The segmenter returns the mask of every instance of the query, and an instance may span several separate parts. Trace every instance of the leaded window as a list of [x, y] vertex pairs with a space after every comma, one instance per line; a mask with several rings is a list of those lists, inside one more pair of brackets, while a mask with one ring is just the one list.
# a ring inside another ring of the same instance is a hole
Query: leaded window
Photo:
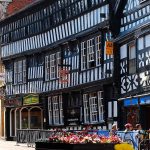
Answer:
[[83, 70], [95, 67], [95, 66], [99, 66], [101, 63], [101, 36], [97, 36], [97, 37], [89, 39], [89, 40], [81, 42], [81, 70]]
[[81, 44], [81, 70], [85, 70], [86, 68], [86, 45], [85, 44], [87, 43], [83, 42]]
[[96, 64], [98, 67], [101, 63], [101, 36], [97, 36], [96, 39]]
[[[44, 8], [41, 8], [36, 12], [31, 13], [26, 16], [21, 18], [21, 19], [6, 25], [3, 27], [2, 28], [2, 42], [5, 43], [12, 41], [37, 33], [50, 29], [53, 25], [61, 24], [62, 21], [66, 19], [70, 19], [74, 16], [79, 15], [79, 14], [84, 12], [90, 8], [94, 7], [94, 6], [99, 4], [103, 2], [102, 0], [59, 0], [55, 1]], [[76, 26], [78, 21], [78, 26], [82, 27], [81, 26], [79, 22], [80, 22], [80, 20], [76, 20], [75, 22]], [[92, 21], [94, 19], [91, 19], [91, 24], [93, 24]], [[90, 13], [87, 14], [90, 15]], [[75, 31], [78, 32], [78, 30]]]
[[86, 94], [83, 95], [83, 99], [84, 113], [84, 123], [93, 123], [104, 122], [104, 117], [103, 102], [103, 98], [102, 91], [97, 91], [99, 92], [95, 92]]
[[56, 58], [55, 54], [51, 54], [53, 55], [50, 55], [50, 78], [53, 79], [56, 77]]
[[136, 47], [134, 42], [130, 43], [128, 46], [128, 51], [129, 49], [128, 54], [129, 52], [128, 56], [129, 62], [128, 66], [128, 70], [129, 74], [137, 73], [136, 72]]
[[45, 79], [46, 81], [54, 79], [59, 78], [59, 67], [61, 63], [61, 52], [59, 52], [49, 55], [45, 56]]
[[14, 62], [14, 84], [21, 83], [25, 83], [26, 81], [26, 61], [24, 58], [23, 60], [19, 60]]
[[48, 106], [49, 120], [49, 124], [52, 125], [63, 125], [64, 123], [63, 108], [62, 96], [60, 95], [56, 95], [58, 96], [54, 96], [48, 97]]

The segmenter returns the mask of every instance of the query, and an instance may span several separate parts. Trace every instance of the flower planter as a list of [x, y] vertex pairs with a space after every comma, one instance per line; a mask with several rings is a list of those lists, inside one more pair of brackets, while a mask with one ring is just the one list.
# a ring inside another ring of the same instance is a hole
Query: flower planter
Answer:
[[103, 143], [95, 144], [91, 143], [83, 144], [74, 144], [58, 143], [42, 142], [36, 142], [36, 150], [114, 150], [114, 145], [116, 144], [112, 143]]

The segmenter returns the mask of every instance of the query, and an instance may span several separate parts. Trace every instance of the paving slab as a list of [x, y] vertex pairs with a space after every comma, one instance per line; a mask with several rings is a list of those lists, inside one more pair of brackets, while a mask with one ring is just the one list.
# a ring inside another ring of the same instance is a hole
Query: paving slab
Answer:
[[0, 140], [0, 150], [35, 150], [35, 146], [33, 144], [33, 147], [28, 147], [27, 144], [19, 144], [21, 143], [17, 144], [16, 145], [16, 141], [12, 141]]

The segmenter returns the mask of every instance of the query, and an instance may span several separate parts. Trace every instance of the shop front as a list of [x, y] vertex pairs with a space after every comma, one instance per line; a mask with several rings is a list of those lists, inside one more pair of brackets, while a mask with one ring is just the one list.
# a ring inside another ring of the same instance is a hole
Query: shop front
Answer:
[[149, 96], [144, 96], [140, 98], [140, 107], [141, 105], [140, 110], [141, 110], [140, 115], [141, 121], [143, 125], [143, 128], [148, 130], [149, 128], [150, 130], [150, 96], [148, 95]]
[[148, 95], [144, 96], [143, 96], [128, 98], [123, 100], [123, 107], [124, 112], [123, 112], [125, 117], [124, 120], [124, 124], [128, 122], [132, 124], [134, 128], [137, 123], [143, 124], [142, 125], [143, 129], [144, 129], [148, 130], [150, 127], [150, 118], [149, 120], [150, 112], [150, 96]]
[[10, 130], [9, 131], [9, 135], [7, 132], [7, 136], [14, 137], [16, 136], [17, 129], [42, 129], [43, 127], [43, 111], [42, 107], [39, 102], [39, 95], [31, 94], [23, 97], [20, 96], [10, 97], [5, 101], [5, 106], [7, 109], [7, 114], [9, 119], [8, 122], [10, 122], [6, 125], [8, 126]]

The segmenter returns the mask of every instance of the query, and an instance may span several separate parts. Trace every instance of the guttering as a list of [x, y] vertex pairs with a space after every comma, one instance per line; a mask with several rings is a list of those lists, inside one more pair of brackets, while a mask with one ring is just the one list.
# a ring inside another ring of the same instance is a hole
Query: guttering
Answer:
[[138, 95], [126, 97], [124, 98], [119, 98], [118, 101], [120, 101], [130, 98], [135, 98], [145, 96], [150, 95], [150, 93], [146, 93], [144, 94]]

